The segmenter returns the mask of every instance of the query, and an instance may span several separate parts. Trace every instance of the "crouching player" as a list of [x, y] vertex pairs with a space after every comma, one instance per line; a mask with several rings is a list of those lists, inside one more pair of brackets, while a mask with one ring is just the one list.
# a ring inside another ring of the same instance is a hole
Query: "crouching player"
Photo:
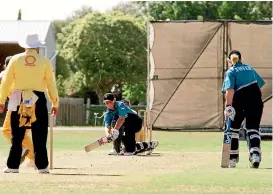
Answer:
[[[119, 153], [122, 155], [135, 155], [147, 151], [153, 151], [158, 145], [158, 141], [144, 142], [136, 142], [135, 138], [135, 134], [141, 130], [142, 126], [142, 118], [138, 116], [136, 112], [128, 107], [124, 103], [120, 101], [116, 101], [115, 97], [112, 93], [108, 93], [104, 95], [104, 102], [107, 108], [105, 116], [105, 124], [107, 136], [108, 136], [114, 141], [119, 138], [124, 145], [124, 149]], [[111, 125], [111, 121], [117, 118], [116, 122], [113, 128]], [[116, 149], [117, 153], [121, 150]], [[113, 146], [116, 147], [118, 148], [118, 146]]]

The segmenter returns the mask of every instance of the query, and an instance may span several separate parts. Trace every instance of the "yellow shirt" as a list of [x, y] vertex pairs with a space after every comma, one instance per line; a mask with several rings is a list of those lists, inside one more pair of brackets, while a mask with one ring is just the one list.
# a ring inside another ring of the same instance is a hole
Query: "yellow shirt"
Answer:
[[48, 59], [39, 55], [35, 50], [27, 50], [26, 52], [18, 54], [12, 57], [6, 70], [5, 71], [1, 84], [0, 91], [0, 104], [4, 104], [7, 98], [11, 91], [16, 89], [23, 90], [34, 90], [42, 92], [48, 92], [49, 99], [55, 108], [59, 106], [59, 98], [55, 78], [53, 71], [52, 65]]

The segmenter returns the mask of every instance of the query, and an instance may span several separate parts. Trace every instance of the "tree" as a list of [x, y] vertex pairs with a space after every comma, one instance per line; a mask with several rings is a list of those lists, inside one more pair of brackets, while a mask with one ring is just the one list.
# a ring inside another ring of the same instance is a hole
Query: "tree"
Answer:
[[21, 20], [22, 19], [22, 15], [21, 10], [20, 8], [18, 12], [17, 20]]
[[[128, 1], [130, 2], [121, 2], [115, 6], [114, 6], [110, 12], [114, 12], [116, 11], [121, 12], [125, 15], [130, 15], [139, 18], [143, 20], [152, 19], [148, 17], [150, 16], [146, 14], [142, 11], [142, 5], [134, 2]], [[144, 20], [143, 22], [145, 22]]]
[[97, 12], [93, 12], [80, 19], [74, 21], [64, 28], [58, 36], [59, 42], [61, 46], [60, 55], [69, 62], [71, 66], [75, 67], [75, 71], [80, 75], [78, 78], [80, 80], [84, 87], [74, 87], [74, 92], [79, 88], [88, 88], [90, 91], [95, 90], [102, 104], [103, 93], [110, 91], [113, 85], [117, 84], [121, 85], [126, 84], [134, 84], [139, 82], [139, 80], [145, 80], [147, 71], [146, 68], [146, 38], [145, 25], [138, 19], [132, 16], [123, 14], [119, 12], [115, 12], [103, 14]]
[[59, 55], [57, 55], [56, 62], [57, 66], [56, 64], [56, 74], [57, 76], [60, 75], [62, 76], [62, 80], [63, 78], [64, 80], [70, 77], [71, 71], [66, 60], [61, 56]]
[[84, 5], [81, 8], [73, 11], [71, 16], [67, 18], [68, 21], [72, 21], [82, 18], [88, 14], [93, 12], [93, 11], [92, 7]]
[[67, 94], [65, 83], [65, 80], [62, 75], [56, 75], [57, 79], [56, 78], [56, 83], [58, 91], [59, 96], [61, 97], [65, 97]]
[[67, 20], [54, 20], [52, 23], [52, 27], [54, 34], [54, 36], [58, 44], [57, 34], [60, 33], [61, 33], [63, 27], [64, 27], [69, 24], [69, 21]]
[[142, 80], [140, 80], [139, 83], [131, 84], [129, 84], [123, 85], [122, 91], [124, 92], [122, 94], [124, 98], [130, 100], [132, 103], [133, 105], [136, 101], [137, 103], [142, 102], [146, 102], [146, 91], [147, 87], [146, 84], [146, 80], [144, 79]]
[[73, 11], [71, 15], [64, 20], [54, 20], [52, 23], [54, 33], [56, 40], [57, 38], [57, 34], [60, 33], [61, 33], [62, 28], [69, 24], [69, 23], [74, 21], [75, 20], [82, 18], [86, 15], [93, 12], [93, 11], [92, 7], [86, 6], [82, 6], [81, 8]]
[[141, 8], [143, 14], [149, 15], [156, 20], [164, 20], [168, 19], [175, 20], [195, 20], [199, 18], [203, 18], [205, 20], [230, 19], [259, 20], [266, 18], [272, 18], [272, 1], [263, 1], [259, 2], [247, 1], [201, 1], [171, 1], [167, 2], [159, 1], [146, 1], [142, 2], [136, 2]]

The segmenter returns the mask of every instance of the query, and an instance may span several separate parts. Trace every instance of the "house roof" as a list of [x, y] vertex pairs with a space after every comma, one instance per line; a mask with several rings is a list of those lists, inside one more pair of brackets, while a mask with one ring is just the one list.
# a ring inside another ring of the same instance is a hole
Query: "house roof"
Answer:
[[13, 20], [1, 21], [0, 19], [0, 43], [17, 43], [19, 39], [27, 33], [37, 33], [39, 37], [40, 41], [45, 41], [47, 36], [48, 30], [49, 32], [51, 22], [49, 21], [42, 21], [18, 20]]

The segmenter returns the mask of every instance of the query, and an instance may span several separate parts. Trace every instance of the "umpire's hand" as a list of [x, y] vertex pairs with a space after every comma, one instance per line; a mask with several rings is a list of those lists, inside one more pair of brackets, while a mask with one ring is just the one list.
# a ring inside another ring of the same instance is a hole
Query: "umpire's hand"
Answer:
[[5, 110], [5, 104], [0, 104], [0, 113], [3, 113]]
[[57, 116], [56, 115], [58, 111], [58, 108], [54, 107], [52, 107], [51, 110], [50, 114], [53, 116]]

